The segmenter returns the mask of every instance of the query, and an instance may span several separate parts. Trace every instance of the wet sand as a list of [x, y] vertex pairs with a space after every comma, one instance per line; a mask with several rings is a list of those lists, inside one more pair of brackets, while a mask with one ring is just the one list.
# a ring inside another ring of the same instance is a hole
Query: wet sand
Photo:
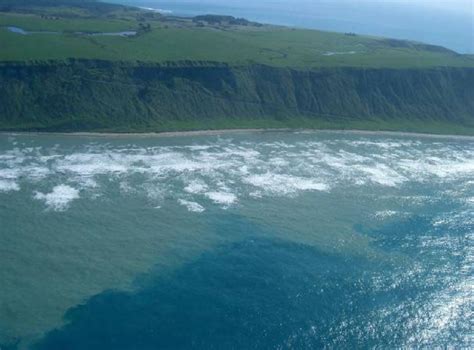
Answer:
[[474, 136], [447, 134], [438, 134], [414, 132], [390, 131], [359, 130], [355, 129], [303, 129], [281, 128], [269, 128], [261, 129], [251, 128], [249, 129], [226, 129], [206, 130], [184, 131], [156, 132], [142, 132], [144, 133], [135, 132], [69, 132], [0, 132], [0, 135], [51, 135], [70, 136], [93, 137], [141, 137], [145, 138], [152, 137], [171, 137], [194, 136], [211, 136], [232, 134], [253, 133], [269, 133], [282, 132], [305, 133], [335, 133], [344, 134], [367, 135], [373, 135], [419, 137], [439, 138], [446, 139], [457, 139], [474, 140]]

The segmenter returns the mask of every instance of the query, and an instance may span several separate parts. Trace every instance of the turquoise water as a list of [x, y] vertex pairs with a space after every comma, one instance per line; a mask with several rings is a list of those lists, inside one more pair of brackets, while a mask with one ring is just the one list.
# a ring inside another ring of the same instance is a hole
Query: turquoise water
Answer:
[[223, 349], [271, 349], [446, 346], [473, 347], [474, 259], [474, 140], [466, 139], [328, 132], [250, 132], [212, 136], [150, 137], [102, 137], [43, 135], [0, 135], [0, 345], [1, 349]]

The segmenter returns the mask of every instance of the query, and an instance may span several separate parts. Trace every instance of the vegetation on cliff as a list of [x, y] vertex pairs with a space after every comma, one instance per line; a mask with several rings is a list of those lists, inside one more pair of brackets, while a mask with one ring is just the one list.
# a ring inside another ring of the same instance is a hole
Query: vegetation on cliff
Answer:
[[157, 131], [249, 127], [300, 127], [373, 129], [465, 133], [474, 134], [473, 112], [474, 108], [474, 69], [462, 68], [410, 69], [390, 69], [328, 68], [312, 71], [258, 65], [235, 67], [212, 62], [184, 62], [165, 65], [143, 65], [105, 61], [72, 60], [61, 64], [54, 62], [36, 65], [10, 64], [0, 66], [0, 128], [4, 130], [82, 131]]

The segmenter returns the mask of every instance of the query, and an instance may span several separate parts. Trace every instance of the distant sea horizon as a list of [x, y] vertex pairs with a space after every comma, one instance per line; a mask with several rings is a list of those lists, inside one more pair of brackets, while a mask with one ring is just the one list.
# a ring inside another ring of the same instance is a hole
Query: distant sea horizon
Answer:
[[473, 13], [464, 13], [460, 11], [448, 11], [438, 8], [431, 8], [413, 5], [396, 4], [392, 2], [354, 2], [338, 0], [334, 1], [308, 1], [304, 0], [288, 1], [265, 0], [252, 2], [231, 0], [224, 3], [214, 0], [179, 0], [175, 1], [163, 0], [107, 0], [111, 2], [131, 5], [158, 10], [163, 13], [181, 16], [193, 16], [207, 14], [230, 15], [264, 23], [340, 32], [354, 32], [359, 34], [380, 36], [417, 41], [442, 46], [463, 54], [474, 54], [474, 26]]

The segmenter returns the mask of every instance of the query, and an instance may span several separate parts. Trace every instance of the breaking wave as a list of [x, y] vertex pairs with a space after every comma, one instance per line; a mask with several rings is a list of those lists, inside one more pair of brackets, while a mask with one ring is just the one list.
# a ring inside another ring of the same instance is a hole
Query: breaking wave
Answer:
[[391, 138], [371, 139], [367, 137], [320, 139], [306, 135], [306, 140], [294, 142], [284, 137], [278, 141], [255, 141], [218, 137], [211, 140], [192, 141], [187, 145], [141, 145], [138, 141], [126, 144], [89, 142], [70, 150], [62, 150], [57, 145], [33, 147], [11, 137], [8, 148], [0, 152], [0, 193], [20, 190], [24, 181], [34, 187], [41, 184], [40, 180], [46, 179], [51, 182], [54, 188], [50, 194], [38, 189], [33, 191], [32, 196], [43, 201], [49, 209], [65, 211], [71, 201], [79, 198], [79, 191], [83, 192], [82, 198], [95, 198], [100, 196], [102, 186], [108, 181], [118, 181], [124, 195], [136, 194], [155, 199], [154, 206], [161, 205], [165, 197], [185, 198], [202, 206], [216, 205], [226, 209], [239, 204], [239, 198], [260, 198], [264, 196], [294, 196], [304, 192], [325, 192], [352, 187], [402, 188], [414, 183], [457, 184], [467, 186], [474, 176], [474, 148], [471, 142], [457, 143], [427, 139], [413, 140]]

